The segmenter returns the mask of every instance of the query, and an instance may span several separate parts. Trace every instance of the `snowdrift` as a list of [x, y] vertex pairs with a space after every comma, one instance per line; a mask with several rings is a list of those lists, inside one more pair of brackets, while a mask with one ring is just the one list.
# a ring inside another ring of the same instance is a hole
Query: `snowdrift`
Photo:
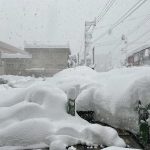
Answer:
[[[119, 138], [117, 133], [113, 128], [105, 127], [95, 124], [90, 124], [86, 121], [82, 119], [77, 115], [73, 117], [66, 112], [66, 108], [68, 92], [71, 88], [75, 88], [76, 90], [74, 97], [76, 97], [76, 110], [93, 110], [95, 113], [95, 119], [113, 126], [129, 130], [135, 133], [138, 133], [138, 114], [136, 110], [137, 104], [140, 99], [143, 104], [150, 103], [150, 67], [127, 68], [117, 69], [104, 73], [99, 73], [87, 67], [75, 67], [77, 68], [67, 69], [60, 72], [53, 77], [44, 79], [40, 78], [38, 79], [26, 77], [3, 76], [3, 78], [9, 81], [9, 84], [3, 85], [0, 86], [0, 114], [4, 114], [0, 116], [0, 146], [24, 146], [43, 143], [50, 146], [51, 150], [65, 149], [66, 145], [73, 145], [79, 143], [86, 143], [87, 145], [98, 144], [103, 144], [109, 146], [119, 146], [124, 147], [125, 145], [124, 141], [120, 138]], [[10, 82], [12, 86], [9, 86]]]
[[[131, 150], [131, 148], [124, 148], [116, 147], [112, 146], [112, 147], [105, 148], [102, 150]], [[133, 149], [136, 150], [138, 149]]]
[[[92, 125], [86, 121], [82, 119], [77, 115], [74, 117], [68, 114], [67, 114], [66, 110], [67, 96], [63, 91], [57, 88], [37, 87], [32, 87], [30, 88], [26, 88], [15, 95], [11, 96], [10, 103], [0, 103], [0, 113], [2, 114], [0, 117], [0, 146], [24, 146], [24, 147], [35, 144], [45, 144], [49, 146], [51, 150], [65, 150], [66, 146], [81, 143], [92, 145], [101, 143], [108, 146], [116, 145], [117, 146], [125, 146], [124, 141], [120, 138], [118, 136], [117, 132], [113, 129], [108, 127], [104, 127], [96, 124]], [[13, 92], [16, 92], [15, 88]], [[12, 104], [11, 99], [13, 102]], [[106, 140], [105, 135], [107, 138]]]
[[[54, 80], [58, 81], [56, 83], [60, 88], [64, 90], [64, 91], [72, 86], [76, 86], [80, 87], [76, 101], [76, 105], [77, 105], [76, 109], [82, 111], [91, 110], [95, 112], [95, 119], [102, 122], [106, 123], [112, 126], [117, 127], [128, 130], [134, 133], [138, 133], [138, 113], [136, 110], [139, 99], [145, 105], [150, 103], [150, 67], [139, 67], [127, 68], [117, 69], [104, 73], [100, 73], [96, 72], [89, 68], [83, 67], [79, 67], [77, 68], [69, 69], [61, 72], [57, 74], [54, 78], [59, 77], [59, 78]], [[66, 80], [64, 82], [64, 76]]]

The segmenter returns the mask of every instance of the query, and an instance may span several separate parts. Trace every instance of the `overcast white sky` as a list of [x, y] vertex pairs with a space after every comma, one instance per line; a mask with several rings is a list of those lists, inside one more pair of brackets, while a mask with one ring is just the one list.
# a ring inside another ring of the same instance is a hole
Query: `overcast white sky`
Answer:
[[[72, 51], [75, 52], [79, 51], [83, 42], [84, 30], [84, 21], [94, 19], [104, 7], [108, 0], [0, 0], [0, 40], [4, 41], [19, 47], [23, 48], [23, 42], [26, 41], [70, 41], [71, 45]], [[147, 17], [150, 13], [150, 1], [148, 0], [145, 4], [117, 28], [110, 35], [108, 34], [97, 42], [100, 44], [96, 47], [97, 55], [100, 55], [110, 53], [114, 53], [113, 59], [115, 60], [121, 53], [120, 49], [125, 45], [121, 41], [121, 35], [125, 34], [127, 37], [129, 43], [141, 34], [145, 32], [149, 29], [149, 22], [143, 25], [132, 35], [128, 36], [130, 32], [134, 30], [143, 19]], [[94, 33], [94, 38], [102, 34], [103, 32], [108, 30], [112, 24], [132, 6], [132, 5], [139, 0], [116, 0], [116, 2], [105, 17], [97, 26], [97, 28]], [[150, 34], [148, 34], [142, 38], [142, 42], [150, 38]], [[132, 45], [131, 44], [131, 48], [135, 48], [138, 44]]]
[[78, 49], [83, 37], [84, 25], [85, 18], [92, 18], [97, 15], [98, 9], [104, 5], [104, 0], [47, 0], [0, 0], [0, 36], [0, 40], [5, 41], [17, 46], [22, 47], [23, 40], [30, 41], [66, 41], [70, 40], [74, 48], [74, 49]]

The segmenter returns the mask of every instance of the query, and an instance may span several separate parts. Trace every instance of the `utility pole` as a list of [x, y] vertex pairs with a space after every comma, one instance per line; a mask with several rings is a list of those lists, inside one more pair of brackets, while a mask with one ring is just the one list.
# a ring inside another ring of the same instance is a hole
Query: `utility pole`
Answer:
[[93, 29], [96, 25], [96, 19], [93, 21], [85, 21], [85, 42], [84, 57], [84, 62], [86, 66], [86, 58], [88, 54], [91, 49], [92, 43], [92, 37]]

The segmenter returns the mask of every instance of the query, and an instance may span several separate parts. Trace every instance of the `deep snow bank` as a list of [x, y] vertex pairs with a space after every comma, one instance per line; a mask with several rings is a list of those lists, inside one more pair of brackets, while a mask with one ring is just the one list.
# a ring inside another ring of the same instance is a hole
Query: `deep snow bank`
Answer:
[[[108, 127], [104, 127], [96, 124], [92, 125], [87, 122], [76, 115], [77, 116], [73, 117], [66, 112], [67, 95], [61, 90], [57, 88], [38, 87], [34, 87], [30, 88], [21, 89], [21, 91], [15, 95], [9, 95], [10, 99], [5, 103], [0, 103], [0, 114], [2, 114], [0, 117], [0, 146], [28, 146], [33, 144], [37, 144], [44, 143], [50, 146], [51, 150], [65, 150], [65, 146], [72, 145], [79, 143], [93, 144], [97, 144], [101, 143], [108, 146], [116, 145], [117, 146], [125, 146], [124, 141], [120, 138], [118, 136], [117, 132], [113, 129]], [[13, 90], [16, 92], [16, 89]]]
[[[58, 145], [63, 145], [64, 147], [69, 144], [84, 143], [90, 144], [101, 143], [110, 146], [124, 146], [124, 142], [119, 138], [115, 130], [97, 125], [91, 125], [79, 117], [72, 117], [66, 113], [67, 94], [69, 89], [73, 87], [76, 89], [76, 110], [91, 110], [95, 111], [95, 118], [100, 121], [107, 123], [113, 126], [127, 129], [133, 132], [138, 132], [138, 114], [136, 110], [138, 100], [141, 100], [145, 104], [150, 103], [150, 67], [126, 68], [113, 70], [105, 73], [98, 73], [91, 69], [86, 67], [76, 67], [78, 68], [67, 69], [60, 72], [51, 78], [42, 79], [38, 79], [22, 77], [5, 76], [3, 77], [12, 83], [15, 88], [7, 87], [7, 84], [0, 89], [0, 113], [3, 114], [0, 118], [0, 145], [22, 145], [35, 144], [41, 142], [45, 143], [51, 146], [52, 149], [62, 149]], [[36, 134], [39, 132], [40, 130], [40, 134]], [[35, 135], [34, 137], [30, 135]]]
[[[131, 150], [131, 148], [127, 148], [115, 147], [114, 146], [112, 147], [105, 148], [102, 150]], [[133, 149], [136, 150], [138, 149]]]
[[64, 90], [64, 91], [72, 86], [80, 85], [80, 89], [78, 93], [78, 96], [76, 100], [77, 106], [77, 110], [91, 110], [95, 111], [96, 115], [95, 116], [97, 120], [107, 123], [115, 127], [119, 127], [124, 129], [124, 128], [133, 132], [138, 132], [138, 113], [136, 110], [136, 108], [140, 99], [144, 105], [150, 103], [150, 67], [139, 67], [127, 68], [117, 69], [107, 72], [103, 73], [99, 73], [89, 68], [85, 67], [76, 67], [78, 68], [67, 69], [59, 73], [53, 78], [56, 82], [57, 86]]

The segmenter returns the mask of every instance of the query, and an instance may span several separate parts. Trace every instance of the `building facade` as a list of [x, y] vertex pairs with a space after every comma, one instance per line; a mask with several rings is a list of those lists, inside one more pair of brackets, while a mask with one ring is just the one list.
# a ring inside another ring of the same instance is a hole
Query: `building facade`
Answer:
[[4, 73], [7, 75], [25, 75], [26, 73], [25, 71], [28, 66], [29, 66], [31, 62], [32, 56], [27, 54], [9, 54], [3, 53], [2, 52], [1, 57], [3, 63], [4, 69]]
[[[23, 53], [23, 50], [21, 50], [11, 45], [4, 42], [0, 41], [0, 75], [2, 75], [6, 74], [7, 70], [6, 65], [6, 61], [2, 58], [4, 54], [8, 54], [8, 55], [12, 54], [13, 55], [17, 53], [21, 53], [19, 54]], [[10, 73], [10, 74], [14, 72], [15, 71], [12, 71], [8, 73]]]
[[0, 75], [4, 75], [4, 63], [0, 58]]
[[51, 76], [60, 71], [68, 67], [68, 58], [70, 54], [70, 49], [68, 44], [64, 45], [53, 45], [55, 44], [46, 45], [38, 44], [40, 45], [26, 43], [25, 46], [24, 51], [7, 44], [3, 43], [0, 42], [0, 75], [4, 74], [9, 75], [14, 75], [33, 76], [37, 76], [35, 77], [44, 76]]
[[137, 66], [150, 65], [150, 47], [148, 46], [144, 47], [146, 48], [140, 48], [136, 50], [132, 53], [130, 53], [127, 57], [126, 62], [126, 66], [128, 67], [133, 66]]
[[44, 76], [51, 76], [60, 71], [68, 67], [68, 58], [70, 53], [70, 49], [68, 45], [42, 45], [26, 44], [25, 47], [25, 51], [32, 55], [31, 63], [30, 64], [26, 70], [26, 75]]

